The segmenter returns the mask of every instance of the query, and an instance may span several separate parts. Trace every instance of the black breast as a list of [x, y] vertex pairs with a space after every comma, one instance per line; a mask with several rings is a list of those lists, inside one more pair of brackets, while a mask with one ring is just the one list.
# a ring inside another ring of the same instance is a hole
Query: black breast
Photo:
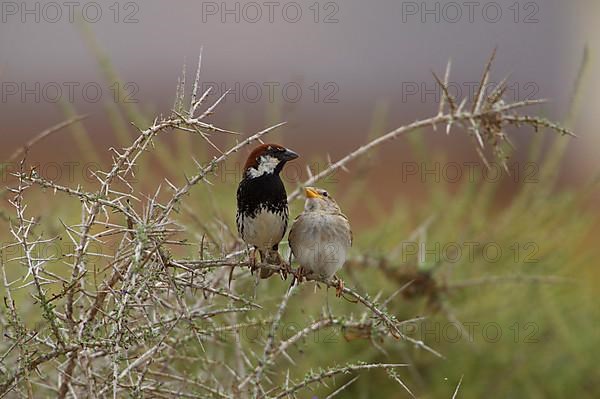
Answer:
[[238, 212], [251, 217], [258, 213], [260, 209], [266, 209], [275, 213], [283, 213], [287, 216], [287, 196], [284, 185], [279, 176], [274, 174], [267, 174], [254, 178], [246, 178], [241, 181], [237, 193], [237, 200]]

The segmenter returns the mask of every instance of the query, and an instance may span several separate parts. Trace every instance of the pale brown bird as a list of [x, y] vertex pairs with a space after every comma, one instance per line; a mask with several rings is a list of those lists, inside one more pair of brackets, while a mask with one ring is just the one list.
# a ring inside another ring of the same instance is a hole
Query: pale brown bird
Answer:
[[[298, 276], [310, 279], [318, 279], [332, 282], [336, 272], [343, 266], [347, 258], [348, 251], [352, 244], [352, 233], [348, 219], [341, 211], [335, 200], [325, 190], [306, 186], [305, 191], [306, 198], [304, 210], [294, 221], [289, 234], [289, 243], [292, 253], [300, 266]], [[342, 280], [336, 277], [337, 284], [337, 295], [340, 296], [343, 286]]]

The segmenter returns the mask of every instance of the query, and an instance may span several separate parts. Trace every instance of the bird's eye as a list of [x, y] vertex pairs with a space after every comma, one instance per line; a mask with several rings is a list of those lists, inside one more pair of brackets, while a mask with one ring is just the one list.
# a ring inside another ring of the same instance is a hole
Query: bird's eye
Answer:
[[322, 194], [324, 197], [328, 197], [328, 192], [327, 191], [323, 191]]

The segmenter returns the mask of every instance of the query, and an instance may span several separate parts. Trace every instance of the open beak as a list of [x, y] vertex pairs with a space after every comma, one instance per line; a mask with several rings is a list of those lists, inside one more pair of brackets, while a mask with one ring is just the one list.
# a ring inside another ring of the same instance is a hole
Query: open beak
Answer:
[[286, 151], [279, 155], [280, 160], [285, 161], [290, 161], [299, 157], [299, 155], [293, 151], [286, 149]]
[[305, 187], [304, 189], [306, 197], [309, 198], [320, 198], [321, 196], [316, 190], [310, 187]]

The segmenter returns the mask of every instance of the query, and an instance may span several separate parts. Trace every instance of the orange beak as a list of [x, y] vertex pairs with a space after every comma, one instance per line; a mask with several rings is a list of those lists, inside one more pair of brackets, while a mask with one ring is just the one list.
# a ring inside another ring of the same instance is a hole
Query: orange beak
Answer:
[[307, 198], [320, 198], [321, 196], [316, 190], [310, 187], [305, 187], [304, 190], [305, 190], [305, 194]]

